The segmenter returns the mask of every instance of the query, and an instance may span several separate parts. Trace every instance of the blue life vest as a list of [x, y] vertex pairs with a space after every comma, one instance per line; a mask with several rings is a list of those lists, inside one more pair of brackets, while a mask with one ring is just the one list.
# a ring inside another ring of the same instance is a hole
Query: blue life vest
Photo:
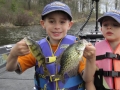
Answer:
[[[49, 72], [50, 72], [50, 76], [49, 77], [45, 77], [43, 73], [43, 68], [42, 66], [38, 67], [38, 62], [36, 62], [35, 71], [35, 76], [34, 80], [35, 82], [35, 86], [37, 90], [56, 90], [56, 88], [56, 85], [58, 85], [59, 89], [57, 89], [58, 90], [68, 90], [66, 89], [73, 90], [84, 90], [84, 82], [80, 75], [77, 75], [73, 77], [69, 77], [66, 75], [65, 74], [66, 79], [65, 77], [65, 83], [62, 83], [61, 80], [55, 81], [50, 80], [50, 78], [56, 74], [56, 67], [57, 67], [58, 72], [60, 68], [60, 66], [56, 65], [58, 66], [56, 66], [55, 61], [56, 59], [52, 61], [50, 60], [45, 59], [48, 60], [44, 62], [46, 62], [46, 66]], [[69, 45], [74, 43], [76, 39], [76, 37], [70, 35], [66, 35], [65, 38], [63, 38], [58, 47], [56, 52], [53, 53], [50, 45], [49, 44], [49, 43], [46, 38], [42, 39], [43, 40], [38, 41], [38, 43], [40, 46], [42, 50], [42, 52], [46, 58], [49, 58], [47, 59], [58, 57]]]

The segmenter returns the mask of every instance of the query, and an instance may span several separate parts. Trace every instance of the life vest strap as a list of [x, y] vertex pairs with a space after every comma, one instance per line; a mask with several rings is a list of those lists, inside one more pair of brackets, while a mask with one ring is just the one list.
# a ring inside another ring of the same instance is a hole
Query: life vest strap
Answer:
[[107, 54], [101, 55], [96, 56], [96, 60], [100, 60], [108, 58], [113, 59], [120, 60], [120, 55], [119, 54], [115, 54], [108, 52], [105, 53]]
[[[37, 74], [37, 75], [39, 78], [48, 79], [50, 83], [51, 82], [54, 82], [60, 80], [60, 75], [55, 75], [45, 76], [44, 74], [40, 74], [34, 73], [36, 74]], [[35, 74], [35, 78], [36, 76]]]
[[95, 71], [97, 72], [94, 74], [98, 75], [102, 75], [106, 77], [120, 77], [120, 72], [116, 71], [103, 71], [103, 69], [99, 69], [99, 71]]
[[52, 83], [53, 82], [60, 80], [60, 75], [51, 75], [50, 77], [49, 75], [49, 79]]

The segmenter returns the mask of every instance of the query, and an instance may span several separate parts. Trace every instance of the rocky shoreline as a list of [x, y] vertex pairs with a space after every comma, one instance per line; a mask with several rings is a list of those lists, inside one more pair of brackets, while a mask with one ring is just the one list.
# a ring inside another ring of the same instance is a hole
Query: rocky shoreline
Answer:
[[0, 26], [0, 28], [14, 28], [19, 27], [21, 26], [16, 26], [11, 23], [3, 23], [5, 24], [1, 23]]

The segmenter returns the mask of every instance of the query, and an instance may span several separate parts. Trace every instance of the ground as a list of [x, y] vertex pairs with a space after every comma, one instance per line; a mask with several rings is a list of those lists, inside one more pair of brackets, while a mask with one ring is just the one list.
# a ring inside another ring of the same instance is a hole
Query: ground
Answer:
[[29, 69], [22, 74], [21, 75], [17, 74], [14, 72], [9, 72], [5, 70], [5, 66], [4, 68], [0, 69], [0, 90], [35, 90], [33, 89], [34, 87], [34, 78], [33, 80], [34, 76], [34, 67]]

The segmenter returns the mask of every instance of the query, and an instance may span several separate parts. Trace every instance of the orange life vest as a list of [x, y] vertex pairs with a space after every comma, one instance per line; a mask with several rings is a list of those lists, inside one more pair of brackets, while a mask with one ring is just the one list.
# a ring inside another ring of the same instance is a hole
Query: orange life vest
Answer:
[[[104, 77], [107, 83], [110, 88], [110, 89], [114, 89], [113, 88], [118, 90], [119, 89], [120, 90], [120, 75], [118, 75], [120, 72], [120, 60], [118, 60], [118, 56], [120, 55], [120, 43], [115, 50], [115, 51], [112, 50], [108, 42], [106, 41], [108, 40], [103, 40], [99, 42], [98, 41], [95, 45], [96, 49], [96, 56], [100, 56], [104, 57], [102, 56], [106, 57], [101, 60], [97, 60], [96, 63], [96, 64], [98, 67], [103, 69], [103, 71], [108, 71], [109, 73], [109, 71], [115, 75], [112, 76]], [[110, 54], [113, 56], [109, 57], [111, 56], [107, 56], [107, 54], [110, 55]]]

